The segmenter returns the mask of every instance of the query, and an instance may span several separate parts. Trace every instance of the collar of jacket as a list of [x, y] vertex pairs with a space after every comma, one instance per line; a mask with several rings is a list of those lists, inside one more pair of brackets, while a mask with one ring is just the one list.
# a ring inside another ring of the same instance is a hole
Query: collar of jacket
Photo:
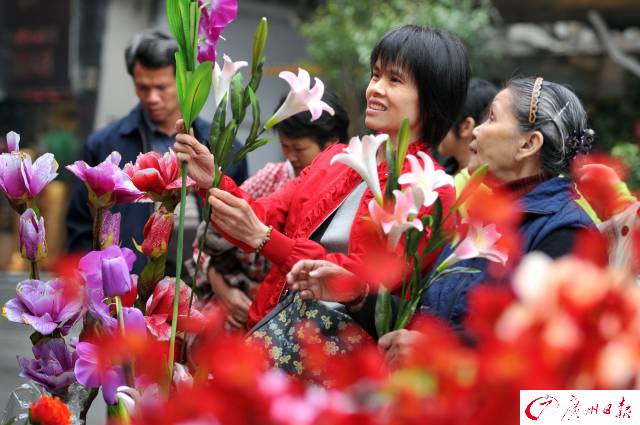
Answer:
[[569, 202], [573, 200], [573, 186], [572, 182], [569, 178], [557, 176], [547, 180], [541, 183], [528, 193], [523, 196], [520, 200], [523, 208], [523, 212], [544, 215], [555, 214]]
[[[129, 135], [135, 132], [138, 132], [141, 127], [146, 125], [143, 115], [140, 103], [138, 103], [129, 113], [128, 115], [123, 118], [119, 131], [121, 135]], [[209, 124], [200, 118], [197, 118], [193, 125], [196, 138], [204, 144], [208, 144]]]

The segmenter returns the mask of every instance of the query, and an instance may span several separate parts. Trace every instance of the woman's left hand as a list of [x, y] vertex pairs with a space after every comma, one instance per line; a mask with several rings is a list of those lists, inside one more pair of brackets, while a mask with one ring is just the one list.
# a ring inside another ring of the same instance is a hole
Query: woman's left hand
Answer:
[[391, 367], [397, 367], [401, 366], [413, 349], [416, 340], [423, 337], [421, 332], [403, 329], [399, 329], [388, 333], [382, 336], [378, 341], [378, 347], [385, 355], [385, 359]]
[[248, 245], [253, 249], [257, 249], [265, 238], [268, 232], [269, 228], [260, 221], [249, 204], [243, 199], [235, 196], [221, 189], [214, 188], [209, 191], [209, 196], [208, 201], [212, 208], [211, 220], [223, 231], [232, 237]]

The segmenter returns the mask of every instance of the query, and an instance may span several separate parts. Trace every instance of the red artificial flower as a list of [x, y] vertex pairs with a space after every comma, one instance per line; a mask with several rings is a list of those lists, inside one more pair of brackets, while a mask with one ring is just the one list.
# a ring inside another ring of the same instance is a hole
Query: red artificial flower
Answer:
[[71, 412], [66, 404], [61, 401], [58, 397], [51, 397], [43, 395], [38, 401], [32, 404], [29, 409], [29, 419], [31, 424], [36, 425], [71, 425]]
[[[148, 329], [154, 336], [160, 340], [168, 340], [170, 337], [173, 308], [173, 300], [175, 288], [175, 279], [167, 277], [158, 282], [153, 293], [147, 302], [145, 316], [145, 320]], [[185, 332], [196, 333], [201, 331], [204, 325], [204, 316], [192, 304], [189, 316], [188, 314], [191, 289], [183, 282], [180, 286], [177, 332]]]
[[[175, 153], [171, 150], [163, 155], [153, 151], [143, 154], [139, 154], [135, 164], [129, 163], [125, 165], [124, 170], [131, 179], [133, 183], [140, 191], [145, 192], [147, 197], [157, 202], [161, 202], [171, 199], [175, 199], [181, 187], [181, 176]], [[187, 186], [192, 186], [196, 183], [191, 179], [187, 177]]]
[[141, 248], [142, 253], [147, 256], [154, 259], [166, 254], [173, 229], [173, 214], [161, 207], [149, 219], [145, 225], [143, 231], [143, 235], [144, 239]]

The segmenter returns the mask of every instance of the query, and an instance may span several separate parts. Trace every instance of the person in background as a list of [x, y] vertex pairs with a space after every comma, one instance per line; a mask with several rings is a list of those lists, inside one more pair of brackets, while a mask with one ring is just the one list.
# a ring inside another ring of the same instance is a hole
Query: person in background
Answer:
[[[322, 99], [335, 110], [335, 115], [323, 114], [316, 121], [310, 121], [309, 111], [297, 114], [277, 124], [274, 128], [281, 145], [285, 161], [267, 164], [253, 176], [246, 180], [240, 187], [255, 199], [270, 195], [282, 186], [299, 175], [301, 171], [311, 163], [320, 152], [337, 143], [346, 143], [348, 138], [349, 118], [338, 97], [326, 90]], [[250, 305], [258, 285], [266, 276], [270, 268], [270, 263], [262, 256], [251, 252], [247, 253], [228, 242], [210, 225], [207, 229], [207, 234], [203, 251], [200, 261], [201, 266], [197, 286], [206, 299], [212, 294], [227, 311], [227, 326], [231, 329], [242, 329], [246, 324]], [[190, 266], [193, 270], [199, 255], [198, 243], [204, 232], [204, 221], [198, 227], [198, 234], [193, 245], [194, 251]], [[278, 107], [285, 101], [283, 96]]]
[[477, 78], [471, 78], [465, 101], [461, 112], [450, 129], [447, 134], [438, 146], [438, 153], [446, 157], [443, 162], [443, 165], [448, 174], [454, 175], [463, 170], [468, 166], [470, 154], [469, 145], [473, 137], [472, 133], [474, 128], [481, 123], [492, 100], [498, 91], [497, 87], [488, 81]]
[[[125, 50], [126, 67], [133, 80], [135, 92], [139, 102], [126, 116], [89, 135], [81, 157], [90, 166], [94, 166], [106, 159], [114, 150], [121, 154], [121, 167], [128, 162], [135, 162], [137, 154], [152, 151], [162, 153], [167, 152], [175, 141], [175, 123], [180, 116], [175, 77], [175, 54], [178, 45], [171, 36], [160, 30], [148, 30], [137, 34], [131, 39]], [[92, 216], [87, 202], [88, 198], [86, 187], [80, 180], [75, 180], [67, 216], [67, 249], [73, 253], [92, 250]], [[143, 228], [154, 209], [153, 203], [133, 203], [114, 206], [111, 211], [121, 213], [122, 217], [120, 238], [122, 245], [136, 251], [137, 258], [133, 271], [139, 273], [145, 262], [145, 257], [134, 248], [132, 240], [141, 243]], [[247, 177], [247, 164], [245, 160], [231, 168], [228, 175], [240, 185]], [[199, 141], [206, 141], [209, 134], [209, 125], [199, 117], [193, 124], [194, 133]], [[188, 214], [193, 217], [191, 222], [199, 223], [199, 201], [195, 195], [188, 197]], [[169, 259], [167, 273], [176, 266]], [[233, 150], [238, 150], [241, 146], [236, 140]], [[195, 234], [195, 225], [191, 232]], [[170, 255], [176, 255], [173, 249]]]

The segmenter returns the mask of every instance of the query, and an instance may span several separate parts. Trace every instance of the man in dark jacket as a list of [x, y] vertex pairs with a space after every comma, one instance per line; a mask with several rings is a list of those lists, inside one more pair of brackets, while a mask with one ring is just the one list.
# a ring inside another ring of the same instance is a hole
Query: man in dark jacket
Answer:
[[[175, 137], [175, 123], [180, 116], [175, 77], [175, 55], [178, 46], [170, 36], [159, 30], [141, 32], [133, 37], [125, 51], [127, 69], [134, 82], [136, 94], [140, 102], [124, 117], [91, 134], [84, 147], [82, 159], [91, 167], [103, 161], [112, 151], [117, 151], [122, 155], [121, 167], [128, 162], [135, 162], [138, 153], [153, 151], [164, 153], [173, 145]], [[67, 243], [69, 252], [88, 251], [92, 249], [92, 217], [87, 203], [88, 197], [85, 184], [78, 179], [74, 184], [67, 216]], [[121, 213], [121, 245], [134, 250], [138, 257], [134, 266], [134, 272], [139, 273], [145, 263], [145, 257], [134, 248], [133, 241], [142, 242], [143, 227], [155, 208], [153, 203], [117, 204], [111, 211]], [[227, 174], [239, 184], [247, 178], [247, 163], [245, 159], [239, 164], [231, 168]], [[194, 136], [201, 141], [207, 141], [209, 133], [209, 125], [199, 117], [193, 124]], [[187, 236], [195, 234], [200, 205], [196, 195], [187, 199], [187, 209], [193, 215], [194, 229]], [[175, 265], [170, 261], [174, 253], [170, 252], [166, 273], [172, 272]], [[190, 250], [191, 240], [185, 236], [185, 245]], [[237, 150], [242, 146], [235, 140], [233, 150]]]

